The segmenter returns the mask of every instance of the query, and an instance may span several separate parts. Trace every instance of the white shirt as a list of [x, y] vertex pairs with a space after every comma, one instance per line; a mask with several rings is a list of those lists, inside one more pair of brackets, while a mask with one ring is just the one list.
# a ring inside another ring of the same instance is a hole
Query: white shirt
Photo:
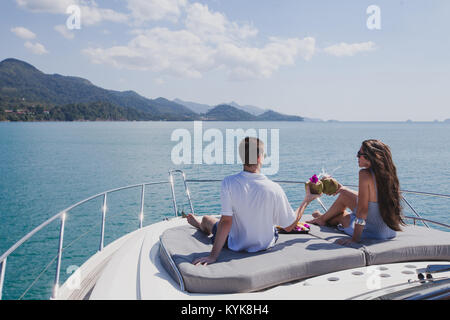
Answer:
[[221, 214], [225, 216], [232, 216], [232, 225], [228, 239], [228, 246], [231, 250], [238, 251], [244, 250], [250, 252], [255, 252], [267, 249], [275, 244], [275, 226], [288, 227], [295, 221], [296, 215], [289, 202], [282, 188], [276, 183], [272, 181], [262, 174], [252, 173], [243, 171], [239, 174], [227, 177], [222, 181], [221, 192], [221, 201], [222, 209]]

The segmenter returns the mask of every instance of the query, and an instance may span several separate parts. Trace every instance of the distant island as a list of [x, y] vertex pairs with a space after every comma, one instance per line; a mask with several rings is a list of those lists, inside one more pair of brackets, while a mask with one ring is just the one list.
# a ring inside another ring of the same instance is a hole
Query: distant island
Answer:
[[271, 110], [267, 110], [252, 106], [240, 106], [234, 102], [211, 107], [191, 102], [184, 102], [178, 99], [171, 101], [165, 98], [149, 99], [142, 96], [133, 91], [122, 92], [104, 89], [96, 86], [86, 79], [55, 74], [51, 75], [42, 72], [30, 64], [16, 59], [7, 59], [0, 62], [0, 121], [192, 121], [196, 120], [211, 121], [304, 121], [304, 117], [282, 114]]
[[[427, 122], [436, 123], [441, 123], [441, 122], [442, 121], [440, 121], [436, 119], [437, 120], [429, 121], [423, 121], [423, 123]], [[450, 119], [446, 119], [444, 120], [442, 122], [443, 123], [450, 123]], [[409, 119], [405, 122], [408, 123], [412, 123], [415, 122]], [[418, 122], [420, 122], [419, 120]]]

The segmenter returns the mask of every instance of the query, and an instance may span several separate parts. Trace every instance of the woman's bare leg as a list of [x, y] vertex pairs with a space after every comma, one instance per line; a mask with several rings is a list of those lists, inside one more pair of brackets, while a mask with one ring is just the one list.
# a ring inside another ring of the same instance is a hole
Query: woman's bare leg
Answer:
[[[335, 226], [339, 224], [341, 224], [341, 222], [344, 216], [345, 211], [341, 213], [339, 213], [335, 216], [327, 221], [325, 224], [331, 226]], [[319, 212], [321, 211], [316, 210], [312, 215], [314, 219], [306, 222], [309, 222], [307, 223], [319, 224], [318, 222], [318, 218], [319, 218], [323, 215]]]
[[316, 218], [306, 222], [322, 226], [327, 225], [325, 224], [336, 225], [342, 222], [345, 216], [346, 208], [350, 208], [352, 211], [357, 205], [357, 192], [350, 189], [343, 189], [339, 194], [338, 198], [329, 209], [325, 214], [322, 215], [315, 213], [312, 215]]
[[351, 214], [347, 211], [342, 212], [344, 213], [339, 214], [331, 219], [327, 221], [327, 225], [334, 226], [341, 225], [345, 228], [349, 226], [350, 224], [350, 216]]
[[[341, 214], [339, 214], [326, 222], [328, 223], [326, 224], [331, 225], [335, 225], [339, 224], [342, 217], [341, 217], [343, 213]], [[312, 217], [316, 219], [322, 216], [322, 215], [319, 210], [317, 210], [312, 213]]]
[[336, 226], [340, 224], [343, 218], [345, 211], [341, 213], [330, 219], [326, 222], [327, 225], [332, 226]]

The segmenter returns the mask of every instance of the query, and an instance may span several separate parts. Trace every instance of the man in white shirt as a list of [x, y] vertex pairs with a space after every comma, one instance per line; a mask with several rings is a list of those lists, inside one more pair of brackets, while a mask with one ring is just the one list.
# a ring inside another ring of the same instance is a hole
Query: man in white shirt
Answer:
[[187, 215], [188, 222], [208, 235], [213, 234], [213, 248], [209, 256], [200, 258], [193, 261], [195, 265], [203, 264], [207, 265], [215, 262], [224, 246], [234, 251], [240, 251], [255, 252], [268, 249], [276, 243], [278, 236], [275, 226], [279, 226], [288, 232], [292, 231], [302, 216], [309, 203], [319, 196], [313, 195], [307, 190], [305, 198], [299, 208], [294, 212], [282, 188], [276, 183], [272, 181], [260, 172], [264, 157], [264, 143], [257, 138], [246, 137], [239, 145], [239, 153], [245, 167], [241, 173], [227, 177], [222, 181], [221, 192], [221, 219], [219, 220], [211, 216], [204, 216], [201, 222], [191, 214]]

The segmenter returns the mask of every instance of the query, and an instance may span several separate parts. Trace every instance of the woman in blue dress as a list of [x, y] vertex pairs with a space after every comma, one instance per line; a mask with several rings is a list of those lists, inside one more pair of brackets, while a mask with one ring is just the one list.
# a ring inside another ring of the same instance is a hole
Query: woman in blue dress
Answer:
[[[397, 231], [401, 231], [401, 226], [405, 224], [402, 218], [402, 212], [399, 182], [389, 146], [378, 140], [365, 140], [357, 154], [359, 167], [362, 168], [359, 173], [359, 185], [358, 192], [339, 185], [338, 193], [339, 197], [325, 214], [321, 214], [317, 211], [313, 213], [314, 219], [307, 222], [322, 226], [327, 225], [336, 226], [352, 238], [338, 239], [337, 243], [344, 245], [367, 238], [384, 240], [394, 238]], [[353, 210], [350, 214], [346, 209]]]

